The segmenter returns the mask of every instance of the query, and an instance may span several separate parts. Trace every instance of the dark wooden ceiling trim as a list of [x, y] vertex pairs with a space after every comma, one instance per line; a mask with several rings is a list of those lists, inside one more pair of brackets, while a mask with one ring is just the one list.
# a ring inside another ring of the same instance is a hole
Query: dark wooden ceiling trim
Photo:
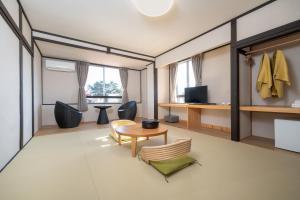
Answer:
[[142, 58], [127, 55], [111, 52], [110, 53], [107, 51], [101, 50], [88, 47], [86, 47], [78, 45], [68, 43], [54, 40], [52, 40], [44, 38], [36, 37], [34, 35], [33, 39], [39, 41], [49, 42], [50, 43], [62, 45], [71, 47], [76, 48], [88, 50], [95, 51], [103, 53], [105, 53], [122, 57], [124, 57], [132, 59], [139, 60], [147, 62], [149, 62], [153, 63], [154, 61], [155, 60], [150, 60]]
[[143, 56], [151, 58], [155, 58], [156, 57], [144, 54], [131, 51], [122, 49], [109, 46], [96, 43], [83, 40], [82, 40], [75, 38], [63, 35], [52, 33], [40, 30], [34, 29], [32, 30], [35, 32], [37, 32], [58, 37], [65, 38], [63, 39], [68, 39], [89, 44], [90, 44], [102, 47], [113, 50], [123, 51], [123, 52], [135, 54], [141, 56]]

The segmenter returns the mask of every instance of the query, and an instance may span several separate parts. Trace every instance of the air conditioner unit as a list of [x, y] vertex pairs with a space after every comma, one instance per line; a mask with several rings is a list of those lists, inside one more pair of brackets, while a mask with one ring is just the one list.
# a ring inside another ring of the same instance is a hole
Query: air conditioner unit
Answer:
[[47, 70], [57, 71], [68, 72], [74, 72], [75, 70], [75, 62], [67, 61], [58, 60], [54, 59], [45, 59], [45, 66]]

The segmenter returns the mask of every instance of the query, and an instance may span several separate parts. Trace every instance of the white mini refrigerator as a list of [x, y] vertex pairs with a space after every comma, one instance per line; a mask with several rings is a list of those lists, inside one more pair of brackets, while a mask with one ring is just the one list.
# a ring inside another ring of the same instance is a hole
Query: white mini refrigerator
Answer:
[[294, 120], [289, 120], [275, 119], [274, 125], [275, 127], [275, 147], [288, 150], [290, 151], [299, 152], [300, 154], [300, 121]]

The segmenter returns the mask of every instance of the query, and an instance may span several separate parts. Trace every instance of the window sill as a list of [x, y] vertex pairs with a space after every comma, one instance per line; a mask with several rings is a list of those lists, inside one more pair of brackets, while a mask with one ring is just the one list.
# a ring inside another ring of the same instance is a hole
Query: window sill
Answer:
[[[121, 105], [124, 103], [88, 103], [88, 105], [106, 105], [113, 104], [111, 105], [117, 104]], [[46, 106], [50, 106], [55, 105], [55, 103], [53, 104], [46, 104], [44, 103], [41, 105]], [[75, 105], [75, 106], [79, 104], [76, 103], [67, 103], [65, 104], [71, 105]], [[137, 104], [141, 104], [143, 102], [139, 101], [141, 102], [137, 102]]]

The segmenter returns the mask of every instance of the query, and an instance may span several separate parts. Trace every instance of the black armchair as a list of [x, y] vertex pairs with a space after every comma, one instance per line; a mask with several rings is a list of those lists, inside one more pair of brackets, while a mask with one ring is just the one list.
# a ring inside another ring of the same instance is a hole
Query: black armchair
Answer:
[[126, 119], [134, 121], [136, 116], [137, 110], [137, 105], [136, 101], [130, 101], [126, 103], [119, 107], [118, 111], [118, 115], [120, 119]]
[[57, 123], [60, 128], [73, 128], [78, 126], [82, 118], [82, 113], [80, 112], [76, 109], [68, 105], [61, 102], [57, 101], [55, 107], [54, 114], [55, 112], [55, 118]]

